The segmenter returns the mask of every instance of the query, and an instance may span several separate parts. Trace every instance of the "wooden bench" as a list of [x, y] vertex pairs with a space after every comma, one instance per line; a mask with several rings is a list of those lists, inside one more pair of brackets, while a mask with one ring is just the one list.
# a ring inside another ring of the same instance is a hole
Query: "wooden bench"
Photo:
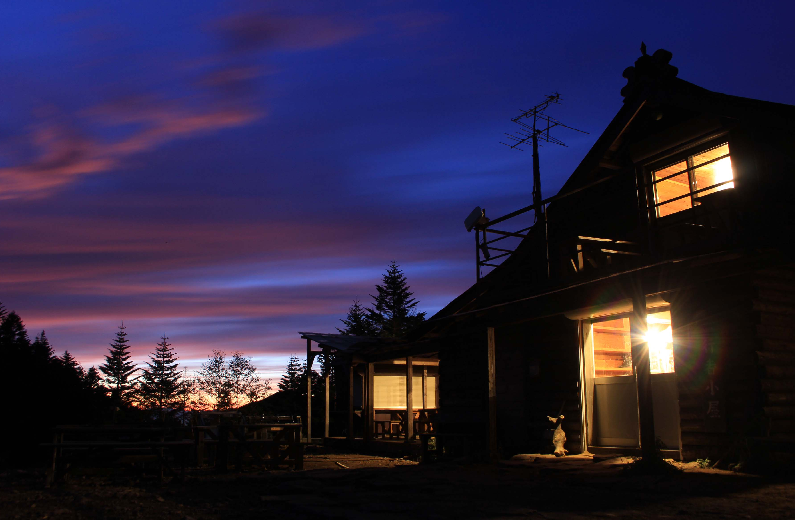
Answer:
[[181, 475], [184, 475], [185, 462], [194, 443], [190, 436], [190, 429], [184, 428], [114, 425], [103, 426], [58, 426], [53, 429], [53, 442], [43, 443], [44, 447], [52, 448], [52, 464], [47, 473], [45, 485], [49, 486], [57, 480], [64, 480], [71, 465], [69, 461], [74, 459], [67, 456], [67, 452], [83, 451], [88, 453], [103, 452], [112, 452], [117, 454], [142, 453], [151, 454], [158, 463], [158, 474], [161, 482], [165, 471], [173, 475], [177, 475], [166, 457], [166, 452], [170, 452], [176, 460], [181, 460]]

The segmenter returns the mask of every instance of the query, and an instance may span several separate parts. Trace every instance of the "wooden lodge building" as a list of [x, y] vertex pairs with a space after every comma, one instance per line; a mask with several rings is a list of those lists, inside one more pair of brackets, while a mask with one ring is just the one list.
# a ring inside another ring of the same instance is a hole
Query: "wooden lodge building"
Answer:
[[[795, 453], [795, 261], [793, 257], [793, 194], [795, 190], [795, 107], [712, 92], [680, 79], [667, 51], [645, 54], [624, 72], [623, 105], [557, 195], [500, 218], [475, 222], [478, 281], [400, 344], [350, 339], [347, 347], [338, 346], [350, 374], [349, 424], [353, 424], [354, 408], [361, 408], [367, 438], [379, 433], [379, 408], [436, 410], [426, 430], [443, 439], [468, 438], [474, 449], [495, 457], [537, 451], [550, 442], [543, 433], [552, 426], [546, 417], [562, 415], [569, 453], [660, 449], [681, 459], [718, 458], [748, 450]], [[534, 214], [534, 225], [519, 230], [509, 227], [517, 216]], [[304, 335], [327, 349], [335, 338]], [[521, 239], [514, 251], [501, 246], [507, 239]], [[482, 266], [497, 266], [481, 278]], [[403, 431], [420, 431], [404, 422]]]

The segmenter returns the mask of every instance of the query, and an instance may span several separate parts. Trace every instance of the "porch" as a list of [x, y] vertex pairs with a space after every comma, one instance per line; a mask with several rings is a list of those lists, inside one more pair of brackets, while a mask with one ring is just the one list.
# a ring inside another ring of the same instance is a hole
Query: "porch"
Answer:
[[[323, 379], [325, 386], [325, 395], [323, 413], [323, 436], [312, 436], [312, 380], [307, 378], [307, 404], [306, 439], [322, 438], [324, 445], [339, 445], [342, 440], [350, 448], [362, 448], [378, 443], [387, 448], [396, 443], [419, 445], [419, 435], [435, 433], [439, 406], [439, 367], [438, 354], [429, 343], [407, 344], [388, 339], [302, 332], [301, 337], [307, 340], [307, 367], [311, 370], [314, 360], [322, 355], [324, 360]], [[330, 392], [333, 386], [337, 394], [333, 400]], [[313, 350], [313, 342], [318, 350]]]

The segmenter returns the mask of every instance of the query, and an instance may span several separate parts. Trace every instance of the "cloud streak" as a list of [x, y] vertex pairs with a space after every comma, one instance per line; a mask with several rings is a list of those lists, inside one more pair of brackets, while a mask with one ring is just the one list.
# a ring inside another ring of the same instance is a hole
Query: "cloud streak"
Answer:
[[[6, 148], [12, 146], [32, 150], [25, 159], [6, 157], [6, 165], [0, 166], [0, 200], [47, 197], [59, 189], [87, 176], [126, 168], [134, 155], [154, 150], [172, 141], [204, 135], [247, 125], [265, 116], [268, 111], [261, 106], [258, 82], [263, 75], [262, 53], [280, 50], [293, 52], [322, 49], [352, 40], [368, 32], [363, 24], [332, 15], [322, 16], [312, 15], [290, 16], [257, 12], [232, 15], [214, 23], [209, 33], [220, 42], [221, 50], [190, 61], [200, 64], [199, 79], [193, 79], [197, 71], [193, 71], [175, 84], [136, 94], [116, 97], [73, 113], [62, 114], [57, 108], [49, 107], [23, 133], [7, 136]], [[180, 92], [179, 96], [168, 96], [164, 92]]]

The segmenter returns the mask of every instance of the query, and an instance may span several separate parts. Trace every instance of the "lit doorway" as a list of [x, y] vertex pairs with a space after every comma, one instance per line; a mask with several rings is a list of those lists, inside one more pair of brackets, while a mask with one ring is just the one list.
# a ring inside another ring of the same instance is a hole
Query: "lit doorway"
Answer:
[[[639, 432], [637, 391], [632, 363], [629, 313], [583, 322], [583, 354], [587, 444], [596, 447], [628, 447], [635, 448], [639, 446]], [[649, 349], [655, 430], [658, 446], [664, 449], [679, 450], [680, 440], [678, 397], [673, 352], [673, 339], [670, 310], [655, 309], [647, 314], [647, 341]]]

